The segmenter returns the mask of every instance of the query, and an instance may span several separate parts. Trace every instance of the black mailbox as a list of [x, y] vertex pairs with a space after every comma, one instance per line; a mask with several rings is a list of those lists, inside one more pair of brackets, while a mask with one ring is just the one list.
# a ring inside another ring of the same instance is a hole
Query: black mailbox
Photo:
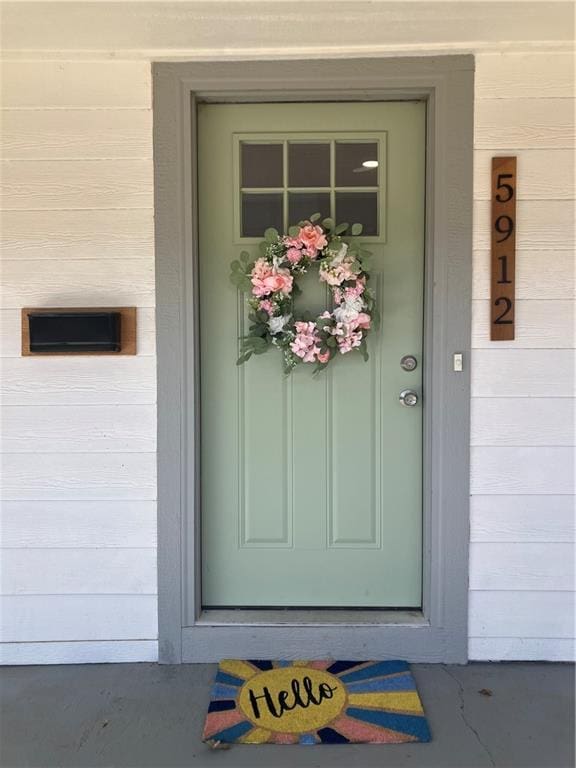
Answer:
[[62, 312], [28, 312], [30, 353], [118, 352], [121, 348], [121, 312], [60, 311]]

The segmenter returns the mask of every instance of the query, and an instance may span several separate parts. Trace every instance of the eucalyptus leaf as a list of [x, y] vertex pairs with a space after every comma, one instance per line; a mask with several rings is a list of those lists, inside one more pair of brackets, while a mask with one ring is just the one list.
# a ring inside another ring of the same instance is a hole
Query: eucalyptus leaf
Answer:
[[240, 258], [242, 262], [247, 263], [248, 263], [250, 259], [250, 253], [244, 250], [240, 252]]
[[351, 228], [351, 232], [353, 236], [357, 236], [361, 234], [363, 229], [363, 225], [359, 223], [354, 223]]
[[313, 222], [311, 223], [318, 221], [321, 217], [321, 213], [317, 212], [310, 216], [310, 222]]
[[300, 227], [296, 226], [291, 226], [288, 231], [288, 234], [292, 237], [296, 237], [300, 231]]
[[334, 234], [338, 235], [342, 234], [347, 231], [348, 227], [349, 229], [349, 225], [346, 221], [345, 223], [338, 224], [334, 230]]
[[302, 290], [300, 286], [298, 284], [294, 283], [293, 282], [292, 291], [292, 296], [298, 296], [302, 294]]
[[244, 353], [240, 356], [236, 362], [236, 365], [239, 366], [243, 364], [249, 360], [252, 355], [252, 351]]
[[326, 229], [330, 231], [334, 228], [335, 224], [334, 220], [331, 218], [325, 218], [322, 222], [322, 226]]
[[279, 236], [278, 232], [275, 228], [271, 227], [265, 230], [264, 235], [266, 242], [269, 243], [275, 242]]

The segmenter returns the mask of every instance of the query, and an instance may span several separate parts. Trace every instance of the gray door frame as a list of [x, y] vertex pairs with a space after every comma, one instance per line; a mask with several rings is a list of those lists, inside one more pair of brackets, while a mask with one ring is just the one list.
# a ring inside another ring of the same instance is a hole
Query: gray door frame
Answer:
[[[469, 441], [474, 61], [473, 56], [443, 56], [423, 58], [173, 63], [153, 63], [153, 91], [158, 387], [158, 539], [159, 659], [161, 663], [206, 662], [226, 658], [266, 658], [280, 654], [285, 658], [403, 658], [410, 661], [466, 663], [467, 659], [469, 504]], [[202, 611], [200, 583], [201, 572], [199, 468], [199, 375], [197, 249], [196, 110], [197, 103], [306, 101], [426, 100], [427, 108], [425, 352], [423, 376], [424, 408], [423, 511], [423, 605], [421, 611], [326, 611]], [[464, 372], [453, 371], [453, 354], [464, 354]]]

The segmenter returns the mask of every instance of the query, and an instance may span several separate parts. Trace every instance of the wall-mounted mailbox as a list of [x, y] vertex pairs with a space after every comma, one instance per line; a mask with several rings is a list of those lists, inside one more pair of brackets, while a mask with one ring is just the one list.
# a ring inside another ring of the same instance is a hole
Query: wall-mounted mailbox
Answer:
[[43, 308], [22, 310], [22, 355], [101, 355], [136, 354], [136, 309], [132, 308]]

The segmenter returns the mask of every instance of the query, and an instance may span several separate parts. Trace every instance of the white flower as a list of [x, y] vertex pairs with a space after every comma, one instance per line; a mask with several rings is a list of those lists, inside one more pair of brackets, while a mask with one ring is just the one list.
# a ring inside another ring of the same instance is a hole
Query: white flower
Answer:
[[290, 319], [290, 316], [276, 316], [269, 318], [268, 323], [269, 329], [272, 334], [276, 334], [282, 332], [285, 326]]
[[351, 298], [346, 298], [344, 304], [346, 308], [352, 311], [360, 312], [364, 307], [364, 300], [360, 297], [349, 297]]
[[341, 323], [349, 323], [356, 319], [364, 307], [364, 301], [359, 297], [354, 297], [345, 300], [345, 302], [336, 308], [333, 313], [336, 320]]
[[333, 314], [335, 318], [338, 323], [348, 324], [357, 318], [359, 313], [358, 312], [343, 305], [343, 306], [338, 307], [334, 310]]
[[342, 262], [346, 256], [348, 249], [348, 244], [342, 243], [338, 251], [334, 253], [334, 254], [331, 260], [332, 265], [336, 265], [342, 263]]

